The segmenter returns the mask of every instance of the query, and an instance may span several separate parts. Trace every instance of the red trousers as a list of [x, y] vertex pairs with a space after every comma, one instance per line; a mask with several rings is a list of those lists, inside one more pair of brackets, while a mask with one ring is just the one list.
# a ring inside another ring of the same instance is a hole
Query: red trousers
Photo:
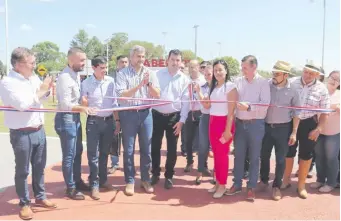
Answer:
[[[229, 165], [229, 156], [230, 145], [233, 139], [231, 138], [227, 143], [223, 144], [218, 140], [221, 138], [226, 126], [227, 121], [228, 117], [226, 116], [212, 116], [211, 114], [209, 124], [209, 137], [213, 153], [214, 153], [214, 167], [216, 179], [218, 183], [222, 185], [226, 185], [227, 181]], [[231, 132], [233, 136], [235, 131], [235, 126], [234, 121], [231, 128]]]

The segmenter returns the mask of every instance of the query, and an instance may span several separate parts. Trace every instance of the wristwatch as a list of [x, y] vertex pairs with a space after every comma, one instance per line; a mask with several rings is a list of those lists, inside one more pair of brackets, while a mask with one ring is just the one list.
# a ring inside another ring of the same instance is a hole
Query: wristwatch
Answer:
[[247, 110], [248, 112], [251, 111], [251, 105], [249, 103]]
[[150, 86], [152, 86], [152, 82], [148, 82], [147, 84], [148, 88]]

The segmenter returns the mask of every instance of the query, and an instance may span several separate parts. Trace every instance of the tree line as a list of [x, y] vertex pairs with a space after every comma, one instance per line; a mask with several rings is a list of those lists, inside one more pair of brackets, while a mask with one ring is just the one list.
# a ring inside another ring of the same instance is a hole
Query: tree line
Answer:
[[[100, 41], [98, 37], [89, 35], [84, 29], [80, 29], [74, 36], [70, 43], [70, 47], [79, 47], [83, 49], [87, 55], [88, 59], [92, 59], [94, 56], [99, 55], [107, 56], [107, 50], [108, 48], [109, 68], [109, 72], [113, 71], [116, 67], [116, 57], [120, 55], [128, 55], [130, 49], [134, 45], [140, 45], [146, 48], [146, 60], [162, 58], [167, 56], [163, 46], [152, 43], [151, 42], [134, 40], [129, 41], [128, 33], [121, 32], [113, 33], [106, 43]], [[44, 41], [33, 45], [31, 49], [35, 52], [36, 56], [37, 66], [42, 65], [50, 72], [55, 71], [57, 72], [62, 70], [67, 63], [66, 54], [60, 51], [58, 44], [48, 41]], [[223, 56], [223, 57], [213, 59], [222, 59], [226, 61], [229, 66], [231, 76], [239, 75], [240, 71], [240, 64], [238, 60], [230, 56]], [[192, 51], [187, 49], [181, 50], [183, 54], [183, 59], [188, 60], [195, 59], [195, 53]], [[0, 60], [0, 74], [3, 75], [7, 71], [5, 66]], [[259, 70], [258, 72], [265, 77], [270, 77], [271, 73], [267, 71]], [[196, 57], [200, 61], [204, 60], [202, 58], [198, 57]]]

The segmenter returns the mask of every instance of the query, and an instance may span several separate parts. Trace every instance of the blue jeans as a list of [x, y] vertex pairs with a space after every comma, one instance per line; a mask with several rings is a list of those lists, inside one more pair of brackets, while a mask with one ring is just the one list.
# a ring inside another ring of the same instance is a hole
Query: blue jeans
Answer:
[[119, 166], [119, 156], [111, 155], [111, 167], [116, 168], [116, 170]]
[[89, 182], [91, 188], [97, 188], [101, 185], [106, 183], [107, 179], [107, 169], [108, 157], [113, 138], [114, 131], [113, 126], [113, 117], [104, 119], [104, 118], [93, 116], [88, 116], [87, 121], [86, 127], [87, 141], [87, 152], [88, 162], [90, 170]]
[[209, 121], [210, 115], [208, 114], [202, 114], [201, 119], [199, 125], [199, 139], [198, 160], [198, 172], [204, 172], [207, 168], [207, 163], [208, 155], [210, 147], [209, 136]]
[[81, 181], [81, 159], [83, 150], [82, 139], [82, 129], [80, 119], [80, 114], [76, 113], [75, 114], [67, 113], [57, 113], [55, 117], [55, 130], [58, 135], [60, 139], [62, 151], [62, 167], [63, 175], [66, 186], [70, 190], [76, 187], [76, 183]]
[[29, 174], [29, 167], [31, 161], [32, 169], [32, 186], [34, 195], [36, 199], [41, 200], [46, 199], [44, 183], [44, 171], [46, 164], [46, 137], [44, 128], [43, 127], [37, 131], [28, 131], [10, 130], [10, 141], [14, 152], [15, 158], [15, 184], [16, 192], [20, 200], [19, 205], [21, 206], [30, 205], [30, 200], [28, 186], [27, 181], [27, 177]]
[[151, 164], [151, 143], [153, 128], [153, 121], [151, 111], [150, 109], [143, 109], [145, 110], [133, 111], [123, 111], [119, 112], [120, 119], [121, 123], [123, 148], [124, 150], [123, 158], [125, 181], [127, 184], [131, 184], [135, 183], [135, 166], [134, 162], [135, 144], [136, 135], [138, 134], [139, 139], [140, 157], [140, 162], [141, 180], [143, 181], [150, 182], [150, 178], [149, 171]]
[[335, 187], [337, 183], [337, 178], [339, 169], [339, 165], [338, 156], [340, 148], [340, 132], [339, 134], [327, 136], [325, 135], [320, 135], [318, 139], [317, 143], [315, 147], [316, 160], [317, 182], [326, 183], [328, 186]]
[[259, 174], [260, 154], [262, 146], [262, 142], [265, 132], [265, 124], [263, 119], [248, 120], [244, 121], [236, 119], [236, 129], [234, 139], [235, 152], [234, 165], [234, 185], [237, 189], [242, 187], [242, 180], [244, 173], [244, 169], [245, 159], [247, 151], [250, 165], [249, 168], [249, 180], [247, 184], [247, 188], [256, 188]]

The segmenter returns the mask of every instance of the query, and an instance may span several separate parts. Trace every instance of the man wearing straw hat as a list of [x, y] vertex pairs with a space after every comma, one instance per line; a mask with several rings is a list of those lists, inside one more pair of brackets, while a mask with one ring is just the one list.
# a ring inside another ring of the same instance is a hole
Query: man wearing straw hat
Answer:
[[[281, 189], [285, 189], [290, 187], [290, 178], [293, 166], [294, 157], [295, 157], [298, 145], [299, 143], [299, 164], [298, 187], [297, 191], [300, 198], [307, 199], [307, 193], [305, 189], [305, 182], [312, 160], [313, 152], [323, 124], [325, 123], [329, 113], [321, 113], [319, 119], [317, 116], [318, 113], [314, 111], [310, 111], [302, 110], [299, 115], [300, 121], [297, 131], [297, 140], [295, 144], [289, 147], [289, 149], [286, 160], [286, 168], [284, 173], [283, 182]], [[323, 74], [323, 71], [321, 67], [314, 64], [306, 64], [303, 69], [303, 72], [301, 77], [294, 80], [291, 84], [293, 88], [299, 92], [302, 106], [309, 108], [320, 108], [325, 109], [330, 107], [330, 99], [328, 91], [325, 85], [318, 80], [319, 75]]]
[[[270, 159], [273, 147], [275, 148], [276, 162], [275, 178], [272, 187], [272, 198], [277, 201], [281, 199], [281, 194], [280, 189], [285, 168], [285, 158], [288, 151], [289, 145], [293, 145], [296, 141], [296, 134], [298, 125], [300, 120], [299, 117], [299, 110], [276, 107], [277, 106], [301, 106], [301, 103], [298, 91], [293, 88], [288, 80], [291, 74], [291, 67], [289, 63], [282, 61], [277, 61], [273, 68], [272, 73], [273, 77], [271, 81], [269, 81], [270, 85], [271, 100], [270, 103], [265, 120], [265, 134], [263, 140], [261, 152], [260, 181], [259, 185], [264, 191], [268, 186], [270, 167]], [[293, 124], [291, 122], [293, 117]]]

